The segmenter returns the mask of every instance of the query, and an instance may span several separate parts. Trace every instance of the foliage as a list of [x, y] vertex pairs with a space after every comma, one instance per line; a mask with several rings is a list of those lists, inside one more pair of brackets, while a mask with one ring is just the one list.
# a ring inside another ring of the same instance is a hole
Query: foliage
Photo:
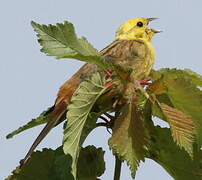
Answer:
[[[112, 150], [113, 154], [121, 161], [126, 161], [130, 168], [132, 176], [134, 177], [140, 161], [146, 158], [152, 159], [161, 165], [176, 180], [186, 180], [191, 179], [198, 180], [202, 179], [201, 169], [201, 164], [202, 154], [200, 148], [202, 144], [202, 93], [199, 87], [202, 87], [202, 76], [188, 69], [183, 70], [166, 68], [158, 70], [153, 70], [150, 75], [152, 83], [143, 87], [136, 82], [131, 82], [123, 77], [131, 74], [131, 69], [128, 69], [121, 65], [114, 65], [106, 62], [104, 58], [100, 56], [97, 50], [84, 38], [77, 38], [73, 25], [69, 22], [59, 23], [55, 25], [42, 25], [32, 22], [32, 25], [37, 34], [39, 43], [42, 47], [41, 51], [49, 55], [58, 58], [72, 58], [96, 64], [101, 70], [82, 82], [72, 97], [68, 110], [64, 128], [63, 146], [55, 150], [45, 149], [41, 152], [35, 152], [22, 168], [17, 167], [13, 174], [6, 179], [10, 180], [19, 179], [56, 179], [61, 180], [65, 179], [80, 180], [95, 180], [104, 173], [105, 167], [103, 156], [104, 152], [101, 149], [90, 146], [83, 148], [82, 145], [89, 133], [99, 125], [103, 125], [112, 129], [112, 135], [109, 140], [109, 146]], [[48, 121], [50, 109], [40, 115], [37, 119], [33, 120], [26, 125], [13, 132], [7, 136], [9, 138], [18, 133]], [[165, 121], [169, 124], [170, 128], [162, 128], [153, 125], [152, 118], [155, 116]], [[111, 117], [104, 123], [97, 123], [97, 118], [107, 113], [115, 112], [115, 116]], [[113, 71], [113, 76], [109, 78], [106, 77], [102, 70], [109, 70]]]
[[97, 99], [105, 92], [107, 88], [105, 86], [104, 88], [105, 82], [105, 81], [101, 75], [102, 74], [98, 73], [92, 76], [92, 78], [88, 79], [80, 84], [79, 88], [77, 90], [74, 94], [71, 100], [71, 104], [68, 107], [67, 118], [68, 120], [67, 125], [64, 130], [63, 147], [64, 153], [66, 154], [70, 154], [72, 158], [73, 162], [72, 163], [72, 172], [75, 178], [76, 178], [76, 174], [77, 158], [79, 154], [81, 144], [82, 144], [86, 137], [90, 132], [90, 131], [96, 127], [96, 122], [97, 118], [88, 118], [91, 110]]
[[193, 149], [194, 135], [194, 127], [192, 119], [188, 116], [182, 112], [165, 104], [160, 104], [160, 107], [170, 125], [170, 128], [173, 139], [175, 140], [178, 145], [184, 147], [187, 152], [192, 156]]
[[152, 130], [153, 136], [152, 147], [148, 156], [148, 158], [152, 159], [158, 163], [176, 180], [198, 180], [202, 179], [202, 168], [201, 163], [202, 155], [202, 151], [197, 149], [197, 147], [194, 147], [193, 158], [192, 160], [187, 153], [182, 149], [179, 149], [177, 145], [173, 141], [168, 128], [161, 128], [158, 126], [153, 128], [153, 132]]
[[[72, 159], [70, 155], [65, 155], [61, 146], [55, 150], [49, 149], [45, 149], [41, 152], [38, 151], [33, 154], [26, 164], [21, 167], [17, 167], [12, 173], [14, 174], [5, 179], [7, 180], [35, 180], [39, 179], [48, 180], [74, 180], [73, 176], [71, 173], [71, 165]], [[78, 159], [79, 164], [78, 169], [79, 174], [80, 172], [79, 180], [97, 180], [97, 177], [101, 176], [104, 172], [105, 168], [104, 155], [104, 151], [100, 148], [96, 148], [93, 146], [88, 146], [81, 149], [80, 155]]]
[[[193, 127], [192, 135], [195, 134], [196, 136], [197, 142], [200, 147], [202, 144], [202, 133], [201, 135], [202, 129], [202, 116], [200, 112], [202, 111], [202, 95], [201, 90], [197, 87], [201, 84], [200, 79], [201, 81], [199, 74], [197, 77], [196, 73], [192, 73], [186, 74], [187, 70], [185, 72], [181, 70], [181, 72], [179, 69], [177, 74], [175, 69], [165, 69], [158, 71], [154, 73], [154, 78], [156, 74], [160, 75], [158, 79], [153, 82], [154, 83], [150, 85], [148, 92], [152, 94], [155, 94], [159, 102], [166, 104], [181, 111], [185, 116], [190, 118], [184, 118], [184, 121], [186, 121], [189, 119], [189, 124], [192, 120], [193, 122], [192, 129]], [[162, 115], [157, 114], [153, 114], [165, 120], [162, 116]], [[186, 123], [184, 122], [182, 128], [186, 128]], [[180, 128], [179, 125], [178, 128]], [[189, 75], [191, 74], [192, 76]]]
[[72, 58], [91, 63], [95, 63], [97, 65], [102, 68], [106, 68], [107, 67], [105, 63], [103, 61], [97, 50], [83, 37], [81, 38], [77, 38], [72, 24], [66, 21], [65, 20], [64, 24], [59, 23], [55, 25], [41, 25], [36, 23], [32, 21], [31, 24], [36, 32], [38, 33], [37, 35], [39, 39], [38, 40], [42, 47], [41, 51], [45, 53], [50, 56], [54, 56], [57, 58]]
[[144, 160], [144, 158], [146, 153], [147, 137], [148, 139], [143, 123], [142, 124], [143, 119], [141, 113], [142, 112], [138, 112], [137, 107], [133, 104], [128, 104], [123, 107], [121, 111], [121, 115], [116, 119], [115, 124], [113, 130], [113, 134], [111, 138], [109, 140], [109, 145], [115, 155], [117, 155], [120, 159], [121, 160], [126, 160], [127, 164], [130, 166], [131, 172], [133, 177], [135, 177], [135, 173], [140, 160]]

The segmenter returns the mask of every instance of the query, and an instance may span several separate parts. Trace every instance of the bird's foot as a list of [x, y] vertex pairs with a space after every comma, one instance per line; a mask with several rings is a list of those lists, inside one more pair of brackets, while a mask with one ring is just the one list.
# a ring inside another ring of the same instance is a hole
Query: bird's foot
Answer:
[[107, 83], [103, 86], [107, 88], [113, 86], [115, 84], [111, 83]]
[[111, 79], [112, 75], [112, 73], [110, 71], [106, 70], [104, 72], [106, 81], [107, 79]]
[[106, 81], [106, 85], [105, 83], [104, 87], [108, 87], [107, 88], [112, 86], [115, 84], [111, 83], [112, 77], [112, 73], [110, 71], [106, 70], [104, 72]]

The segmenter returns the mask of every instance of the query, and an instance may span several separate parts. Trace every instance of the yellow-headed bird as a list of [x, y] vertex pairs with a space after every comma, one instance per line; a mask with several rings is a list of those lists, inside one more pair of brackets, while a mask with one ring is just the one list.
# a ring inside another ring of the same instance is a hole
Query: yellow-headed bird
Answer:
[[[120, 26], [116, 32], [116, 36], [114, 41], [104, 49], [100, 51], [100, 55], [104, 57], [108, 61], [112, 61], [112, 63], [123, 65], [123, 66], [132, 68], [133, 70], [130, 78], [133, 80], [142, 80], [148, 76], [154, 63], [154, 51], [151, 43], [150, 42], [154, 34], [160, 32], [155, 30], [148, 27], [149, 22], [157, 18], [135, 18], [125, 22]], [[60, 87], [56, 100], [54, 105], [49, 112], [49, 120], [48, 122], [34, 142], [24, 159], [21, 161], [21, 165], [25, 163], [36, 147], [52, 128], [54, 126], [59, 122], [61, 118], [66, 112], [66, 108], [70, 101], [73, 94], [77, 88], [80, 83], [87, 77], [88, 77], [97, 71], [99, 69], [93, 64], [88, 63], [83, 66], [68, 80]]]

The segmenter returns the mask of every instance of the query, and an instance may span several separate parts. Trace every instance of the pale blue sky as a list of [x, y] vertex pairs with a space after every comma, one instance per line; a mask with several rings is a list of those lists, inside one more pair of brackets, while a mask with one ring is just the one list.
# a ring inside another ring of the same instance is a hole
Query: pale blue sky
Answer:
[[[15, 1], [7, 0], [2, 0], [0, 4], [0, 10], [1, 26], [0, 30], [1, 38], [1, 44], [0, 79], [1, 85], [0, 95], [1, 103], [1, 121], [0, 142], [1, 146], [0, 161], [0, 179], [6, 178], [17, 165], [20, 159], [22, 159], [33, 141], [40, 131], [42, 127], [38, 127], [25, 132], [9, 140], [4, 139], [6, 134], [29, 121], [45, 109], [53, 104], [59, 86], [75, 72], [83, 63], [68, 59], [62, 60], [56, 60], [52, 57], [46, 56], [39, 51], [39, 44], [37, 43], [35, 34], [30, 25], [31, 20], [44, 24], [60, 22], [67, 20], [73, 23], [79, 36], [84, 36], [99, 50], [103, 48], [114, 39], [114, 33], [117, 27], [125, 20], [136, 17], [159, 17], [159, 20], [151, 24], [152, 27], [163, 30], [163, 33], [159, 34], [152, 40], [156, 51], [156, 61], [155, 68], [167, 67], [188, 68], [202, 74], [202, 48], [201, 44], [202, 40], [202, 1], [198, 0], [193, 1], [187, 0], [171, 0], [167, 1], [157, 0], [126, 0], [122, 1], [116, 0], [104, 0], [100, 1], [92, 0], [42, 0], [36, 0], [32, 1], [22, 0]], [[100, 128], [96, 132], [91, 134], [85, 144], [94, 144], [98, 146], [103, 146], [106, 151], [106, 160], [107, 170], [102, 180], [111, 180], [113, 175], [114, 160], [107, 146], [107, 140], [109, 136], [104, 129]], [[136, 180], [172, 180], [165, 170], [153, 161], [147, 160], [144, 164], [142, 162], [137, 174]], [[53, 130], [39, 146], [38, 149], [45, 147], [50, 147], [54, 148], [61, 145], [62, 137], [62, 127], [60, 126]], [[121, 180], [127, 180], [132, 179], [127, 167], [125, 165], [122, 170]]]

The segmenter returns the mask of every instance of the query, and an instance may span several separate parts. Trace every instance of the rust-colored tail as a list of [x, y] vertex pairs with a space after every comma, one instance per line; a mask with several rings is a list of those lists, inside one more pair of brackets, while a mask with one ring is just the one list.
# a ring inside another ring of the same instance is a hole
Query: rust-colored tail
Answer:
[[20, 165], [22, 166], [27, 160], [38, 145], [44, 138], [49, 132], [58, 122], [61, 118], [65, 112], [66, 110], [66, 105], [65, 103], [61, 103], [54, 107], [53, 111], [51, 112], [49, 121], [47, 123], [38, 136], [33, 143], [29, 150], [24, 159], [20, 161]]
[[64, 114], [66, 111], [67, 106], [69, 103], [73, 94], [79, 85], [85, 78], [90, 76], [97, 71], [97, 69], [95, 65], [91, 64], [86, 64], [80, 68], [75, 74], [60, 87], [55, 103], [53, 109], [50, 113], [50, 118], [49, 120], [36, 139], [33, 143], [25, 157], [25, 158], [20, 161], [20, 165], [22, 166], [27, 160], [38, 145], [50, 131], [53, 127], [59, 123], [61, 118]]

